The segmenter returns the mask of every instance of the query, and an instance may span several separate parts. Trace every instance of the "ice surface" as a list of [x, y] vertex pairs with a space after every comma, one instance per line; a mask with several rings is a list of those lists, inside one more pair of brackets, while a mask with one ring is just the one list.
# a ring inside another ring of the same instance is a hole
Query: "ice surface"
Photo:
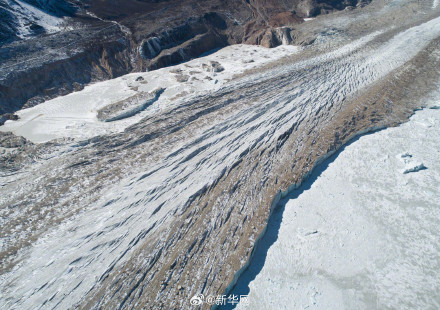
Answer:
[[47, 33], [52, 33], [60, 31], [62, 26], [63, 20], [62, 18], [59, 18], [46, 13], [35, 7], [25, 2], [18, 0], [13, 1], [9, 1], [8, 5], [14, 10], [14, 14], [17, 18], [19, 24], [18, 31], [18, 36], [24, 39], [32, 33], [29, 27], [31, 23], [35, 23], [44, 28]]
[[[244, 45], [233, 45], [222, 49], [213, 54], [187, 62], [177, 66], [144, 73], [135, 73], [111, 80], [102, 82], [87, 86], [84, 90], [50, 100], [31, 108], [22, 110], [16, 113], [21, 118], [17, 121], [7, 123], [0, 127], [0, 131], [11, 131], [37, 143], [45, 142], [57, 138], [69, 137], [76, 139], [84, 139], [99, 135], [119, 132], [146, 116], [167, 106], [178, 98], [217, 90], [226, 84], [234, 75], [297, 52], [299, 48], [295, 46], [282, 46], [271, 49], [258, 46]], [[143, 112], [133, 117], [126, 119], [109, 123], [99, 121], [96, 116], [98, 110], [108, 105], [128, 98], [140, 92], [151, 92], [159, 88], [166, 88], [164, 93], [157, 102]], [[201, 66], [207, 64], [211, 61], [217, 61], [226, 69], [221, 72], [206, 72]], [[177, 82], [178, 76], [188, 76], [188, 82]], [[136, 81], [140, 76], [144, 79], [140, 81]]]
[[[437, 145], [440, 140], [440, 110], [426, 109], [418, 112], [405, 124], [362, 137], [348, 146], [334, 158], [325, 163], [326, 169], [314, 173], [309, 182], [291, 195], [300, 195], [295, 199], [289, 200], [270, 223], [266, 239], [273, 240], [260, 272], [253, 262], [241, 280], [242, 291], [247, 279], [255, 278], [249, 285], [249, 308], [239, 304], [238, 309], [398, 309], [432, 309], [440, 307], [440, 255], [440, 233], [438, 229], [440, 222], [440, 150]], [[402, 168], [407, 160], [422, 160], [430, 169], [402, 175]], [[427, 128], [425, 124], [434, 124]]]

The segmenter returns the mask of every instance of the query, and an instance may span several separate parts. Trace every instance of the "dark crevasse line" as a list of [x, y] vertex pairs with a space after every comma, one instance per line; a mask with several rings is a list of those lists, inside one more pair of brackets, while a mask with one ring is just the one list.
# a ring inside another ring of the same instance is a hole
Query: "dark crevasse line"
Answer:
[[[235, 274], [234, 279], [225, 290], [224, 295], [229, 296], [234, 295], [238, 296], [243, 295], [248, 295], [250, 292], [250, 284], [262, 270], [266, 259], [269, 248], [277, 241], [279, 230], [281, 225], [286, 204], [289, 200], [298, 198], [302, 194], [310, 189], [312, 185], [328, 167], [348, 146], [357, 141], [363, 136], [373, 134], [388, 127], [371, 127], [353, 134], [338, 150], [327, 153], [316, 161], [314, 167], [302, 179], [300, 183], [291, 185], [286, 192], [279, 191], [272, 201], [271, 209], [266, 226], [256, 240], [254, 247], [247, 263], [239, 270]], [[215, 305], [211, 309], [231, 310], [236, 308], [235, 304], [227, 303], [221, 306]]]

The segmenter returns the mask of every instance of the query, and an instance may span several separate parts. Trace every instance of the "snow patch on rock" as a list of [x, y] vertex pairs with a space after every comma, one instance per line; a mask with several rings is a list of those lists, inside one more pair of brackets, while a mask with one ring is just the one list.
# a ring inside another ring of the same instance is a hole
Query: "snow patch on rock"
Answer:
[[14, 14], [17, 19], [18, 24], [17, 26], [18, 36], [23, 39], [27, 38], [28, 36], [32, 34], [31, 25], [37, 25], [43, 28], [48, 33], [52, 33], [60, 31], [62, 27], [63, 19], [49, 14], [23, 1], [16, 0], [14, 1], [8, 1], [8, 4], [13, 11]]

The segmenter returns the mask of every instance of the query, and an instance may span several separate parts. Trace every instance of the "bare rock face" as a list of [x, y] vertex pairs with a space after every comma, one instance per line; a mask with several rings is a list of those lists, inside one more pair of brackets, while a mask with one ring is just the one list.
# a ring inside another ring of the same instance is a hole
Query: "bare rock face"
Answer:
[[293, 25], [301, 23], [303, 20], [302, 18], [292, 12], [282, 12], [280, 13], [275, 15], [270, 18], [268, 22], [269, 26], [272, 27], [276, 28], [277, 27], [281, 27], [287, 25]]
[[28, 142], [25, 138], [18, 136], [13, 135], [12, 133], [8, 133], [0, 132], [0, 147], [7, 148], [15, 148], [23, 146]]
[[[259, 44], [269, 48], [283, 44], [297, 43], [293, 34], [304, 18], [360, 4], [362, 0], [326, 0], [322, 1], [300, 0], [288, 0], [284, 1], [262, 0], [235, 1], [231, 0], [209, 0], [202, 3], [191, 0], [149, 1], [126, 0], [122, 6], [118, 1], [89, 0], [85, 1], [68, 0], [58, 1], [26, 0], [28, 7], [16, 5], [12, 2], [0, 1], [0, 94], [0, 114], [17, 111], [23, 107], [30, 107], [43, 101], [81, 89], [91, 82], [114, 78], [130, 72], [156, 69], [189, 60], [211, 50], [235, 43]], [[49, 27], [41, 21], [49, 19]], [[29, 20], [25, 23], [19, 23], [23, 18]], [[43, 14], [45, 19], [38, 18], [38, 14]], [[28, 12], [40, 12], [36, 15]]]
[[65, 95], [71, 92], [80, 90], [86, 85], [92, 82], [108, 79], [125, 74], [132, 70], [127, 47], [124, 42], [107, 42], [100, 45], [85, 47], [84, 50], [72, 53], [72, 57], [55, 61], [48, 60], [40, 64], [32, 64], [28, 68], [23, 64], [7, 68], [0, 73], [0, 114], [19, 110], [23, 107], [31, 107], [44, 101], [60, 95]]
[[7, 120], [17, 120], [18, 118], [18, 116], [14, 114], [10, 113], [5, 113], [7, 114], [0, 115], [0, 126], [4, 124]]

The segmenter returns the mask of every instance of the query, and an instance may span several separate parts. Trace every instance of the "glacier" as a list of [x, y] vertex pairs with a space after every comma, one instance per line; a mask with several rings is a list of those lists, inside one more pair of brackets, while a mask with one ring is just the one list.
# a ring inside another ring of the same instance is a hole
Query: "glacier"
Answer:
[[[374, 308], [425, 309], [440, 305], [439, 266], [440, 235], [438, 229], [440, 218], [440, 193], [437, 188], [440, 181], [439, 147], [440, 135], [440, 114], [439, 110], [425, 109], [413, 115], [408, 123], [361, 137], [330, 158], [317, 169], [308, 181], [286, 198], [272, 219], [258, 255], [244, 274], [231, 294], [249, 294], [249, 305], [238, 304], [237, 309], [370, 309]], [[400, 159], [410, 157], [427, 163], [430, 168], [426, 170], [413, 169], [414, 174], [402, 175], [401, 171], [405, 163]]]
[[[0, 129], [28, 138], [23, 146], [9, 148], [1, 146], [0, 193], [0, 307], [15, 309], [53, 308], [188, 308], [190, 299], [197, 294], [223, 294], [244, 269], [278, 199], [309, 177], [319, 162], [359, 135], [404, 122], [438, 86], [440, 62], [440, 11], [429, 2], [380, 0], [365, 8], [317, 18], [303, 23], [313, 31], [319, 31], [316, 42], [305, 48], [282, 46], [273, 50], [250, 46], [230, 46], [215, 53], [180, 65], [149, 72], [134, 73], [88, 86], [83, 90], [19, 111], [19, 121], [8, 121]], [[322, 218], [308, 208], [292, 207], [306, 221], [290, 237], [311, 254], [317, 246], [324, 236], [334, 236], [327, 250], [340, 247], [349, 249], [352, 244], [366, 239], [365, 248], [358, 253], [349, 252], [350, 264], [340, 263], [341, 257], [315, 256], [302, 271], [306, 273], [322, 263], [334, 264], [334, 270], [349, 277], [359, 271], [359, 264], [368, 261], [362, 254], [379, 255], [376, 245], [382, 245], [378, 225], [371, 227], [371, 242], [365, 236], [366, 218], [352, 212], [352, 221], [341, 215], [332, 227], [316, 221]], [[408, 186], [425, 176], [433, 178], [415, 196], [410, 192], [392, 192], [392, 199], [385, 198], [387, 188], [368, 192], [367, 198], [395, 200], [437, 195], [431, 188], [436, 181], [436, 162], [408, 146], [393, 150], [387, 160], [358, 168], [382, 174], [390, 164], [397, 184], [408, 181]], [[149, 93], [161, 87], [166, 89], [156, 102], [133, 116], [111, 122], [98, 121], [97, 114], [99, 110], [144, 92]], [[308, 282], [296, 286], [320, 306], [334, 302], [340, 305], [344, 296], [332, 282], [323, 277], [309, 290]], [[408, 225], [402, 236], [408, 237], [416, 226], [403, 211], [392, 207], [378, 210], [372, 202], [364, 211], [377, 212], [394, 225], [404, 218]], [[427, 111], [433, 115], [407, 126], [422, 126], [434, 141], [437, 109], [418, 111], [414, 119]], [[395, 156], [405, 152], [411, 154], [415, 163], [423, 162], [428, 169], [404, 174], [405, 163]], [[333, 196], [340, 204], [351, 201], [335, 196], [347, 186], [346, 177], [336, 191], [316, 200], [328, 202]], [[226, 69], [221, 72], [204, 72], [202, 64], [217, 61]], [[340, 156], [359, 142], [382, 133], [401, 130], [404, 125], [361, 138], [346, 148]], [[357, 153], [375, 159], [377, 147]], [[353, 232], [337, 230], [352, 222], [359, 224]], [[286, 253], [286, 257], [301, 266], [300, 255]], [[402, 22], [389, 19], [394, 12], [406, 17]], [[290, 269], [284, 268], [286, 279], [298, 276]], [[386, 265], [399, 277], [399, 264]], [[389, 147], [400, 141], [397, 136], [387, 140]], [[427, 245], [432, 236], [420, 229]], [[426, 135], [414, 136], [414, 143], [421, 143]], [[389, 294], [384, 283], [379, 299]], [[423, 217], [429, 209], [409, 214]], [[344, 209], [326, 209], [329, 216]], [[363, 178], [366, 174], [353, 169], [356, 177]], [[379, 267], [372, 275], [382, 280]], [[397, 253], [400, 243], [389, 243]], [[335, 292], [337, 300], [324, 299]], [[419, 269], [414, 269], [414, 276], [421, 276]], [[260, 300], [251, 293], [250, 300]], [[342, 175], [342, 166], [335, 175]]]

